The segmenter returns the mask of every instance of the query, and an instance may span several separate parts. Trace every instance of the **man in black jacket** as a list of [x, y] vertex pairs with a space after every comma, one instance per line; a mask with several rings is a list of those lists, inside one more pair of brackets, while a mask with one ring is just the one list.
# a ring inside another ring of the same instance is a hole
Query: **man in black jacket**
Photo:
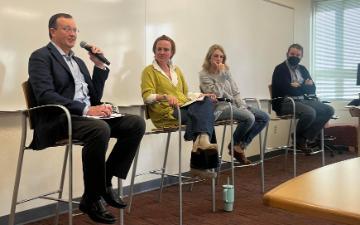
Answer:
[[[132, 115], [126, 115], [122, 117], [102, 119], [89, 118], [89, 116], [109, 117], [112, 113], [112, 107], [101, 103], [105, 82], [108, 76], [109, 70], [104, 64], [94, 56], [95, 53], [102, 54], [99, 48], [92, 46], [90, 60], [95, 64], [92, 77], [83, 61], [74, 55], [73, 49], [77, 36], [77, 25], [70, 14], [60, 13], [52, 16], [49, 21], [49, 35], [51, 40], [48, 45], [33, 52], [29, 60], [29, 81], [38, 105], [53, 104], [59, 104], [64, 106], [70, 111], [72, 119], [73, 138], [85, 143], [82, 152], [84, 187], [84, 193], [79, 207], [81, 211], [88, 214], [90, 218], [97, 222], [110, 224], [116, 222], [115, 218], [104, 206], [101, 200], [102, 197], [108, 205], [121, 209], [127, 205], [117, 196], [113, 192], [111, 182], [113, 176], [125, 179], [145, 130], [145, 123], [142, 118]], [[42, 149], [52, 145], [59, 140], [67, 137], [67, 128], [64, 115], [57, 112], [47, 112], [35, 118], [35, 128], [33, 141], [31, 145], [34, 149]], [[118, 138], [116, 143], [106, 162], [105, 157], [110, 137]]]
[[[326, 123], [327, 123], [334, 113], [334, 109], [332, 107], [321, 102], [315, 97], [316, 87], [307, 69], [299, 63], [303, 55], [303, 49], [301, 45], [297, 44], [293, 44], [288, 48], [287, 55], [287, 59], [282, 63], [276, 66], [272, 78], [272, 92], [273, 98], [286, 97], [292, 97], [295, 101], [295, 107], [296, 115], [299, 120], [297, 125], [296, 134], [296, 144], [298, 149], [302, 150], [306, 153], [309, 153], [308, 143], [314, 141], [314, 140]], [[279, 115], [289, 114], [293, 113], [292, 103], [288, 100], [280, 98], [273, 102], [273, 110]]]

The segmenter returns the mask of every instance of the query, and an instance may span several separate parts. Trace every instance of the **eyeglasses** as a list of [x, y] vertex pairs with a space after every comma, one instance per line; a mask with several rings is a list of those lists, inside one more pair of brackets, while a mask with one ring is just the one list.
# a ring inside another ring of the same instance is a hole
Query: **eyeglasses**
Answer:
[[[73, 32], [74, 33], [79, 33], [79, 30], [77, 28], [73, 28], [69, 26], [66, 26], [62, 27], [58, 27], [67, 33]], [[53, 28], [56, 29], [58, 28]]]

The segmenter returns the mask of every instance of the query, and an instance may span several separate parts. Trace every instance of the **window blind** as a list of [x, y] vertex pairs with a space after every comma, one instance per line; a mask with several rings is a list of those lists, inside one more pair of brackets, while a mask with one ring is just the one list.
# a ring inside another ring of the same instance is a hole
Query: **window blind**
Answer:
[[313, 1], [313, 30], [312, 43], [313, 47], [312, 56], [312, 75], [317, 87], [317, 94], [321, 99], [338, 100], [347, 100], [357, 98], [360, 86], [356, 86], [357, 63], [360, 63], [360, 0], [328, 0], [324, 1]]

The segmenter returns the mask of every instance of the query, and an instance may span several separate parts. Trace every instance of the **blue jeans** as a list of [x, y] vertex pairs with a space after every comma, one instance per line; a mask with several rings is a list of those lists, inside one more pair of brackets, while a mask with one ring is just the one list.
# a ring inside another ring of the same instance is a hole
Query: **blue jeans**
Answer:
[[[201, 133], [207, 133], [211, 139], [214, 129], [214, 120], [215, 120], [213, 112], [214, 112], [214, 103], [207, 97], [202, 101], [197, 101], [188, 106], [184, 107], [185, 108], [180, 108], [181, 114], [181, 119], [182, 119], [181, 123], [186, 125], [186, 129], [184, 139], [188, 141], [195, 140], [197, 136]], [[174, 110], [174, 117], [178, 119], [178, 114], [177, 110]]]
[[[267, 125], [270, 119], [269, 115], [265, 112], [256, 108], [250, 107], [246, 109], [233, 106], [233, 119], [238, 122], [238, 124], [234, 132], [233, 137], [235, 145], [241, 145], [243, 148], [250, 144], [254, 137], [261, 132], [263, 128]], [[231, 116], [230, 111], [230, 107], [226, 107], [219, 116], [217, 120], [229, 120]]]

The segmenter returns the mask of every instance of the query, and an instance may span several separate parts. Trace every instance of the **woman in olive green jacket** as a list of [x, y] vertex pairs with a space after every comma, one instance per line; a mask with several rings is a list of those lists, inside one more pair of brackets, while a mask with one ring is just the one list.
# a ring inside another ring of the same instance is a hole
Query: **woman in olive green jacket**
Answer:
[[192, 153], [191, 169], [204, 169], [215, 168], [217, 165], [217, 159], [214, 158], [213, 163], [205, 165], [201, 157], [212, 157], [217, 151], [217, 145], [210, 143], [211, 136], [214, 130], [214, 101], [216, 101], [215, 95], [210, 94], [192, 93], [188, 93], [188, 88], [183, 75], [180, 69], [172, 63], [171, 59], [175, 53], [175, 44], [173, 40], [167, 36], [163, 35], [156, 39], [153, 46], [153, 50], [155, 57], [153, 63], [145, 68], [142, 73], [142, 78], [141, 87], [143, 100], [148, 106], [148, 112], [151, 119], [155, 126], [159, 128], [178, 126], [178, 114], [176, 107], [180, 107], [182, 123], [186, 125], [186, 129], [184, 138], [188, 141], [194, 141]]

